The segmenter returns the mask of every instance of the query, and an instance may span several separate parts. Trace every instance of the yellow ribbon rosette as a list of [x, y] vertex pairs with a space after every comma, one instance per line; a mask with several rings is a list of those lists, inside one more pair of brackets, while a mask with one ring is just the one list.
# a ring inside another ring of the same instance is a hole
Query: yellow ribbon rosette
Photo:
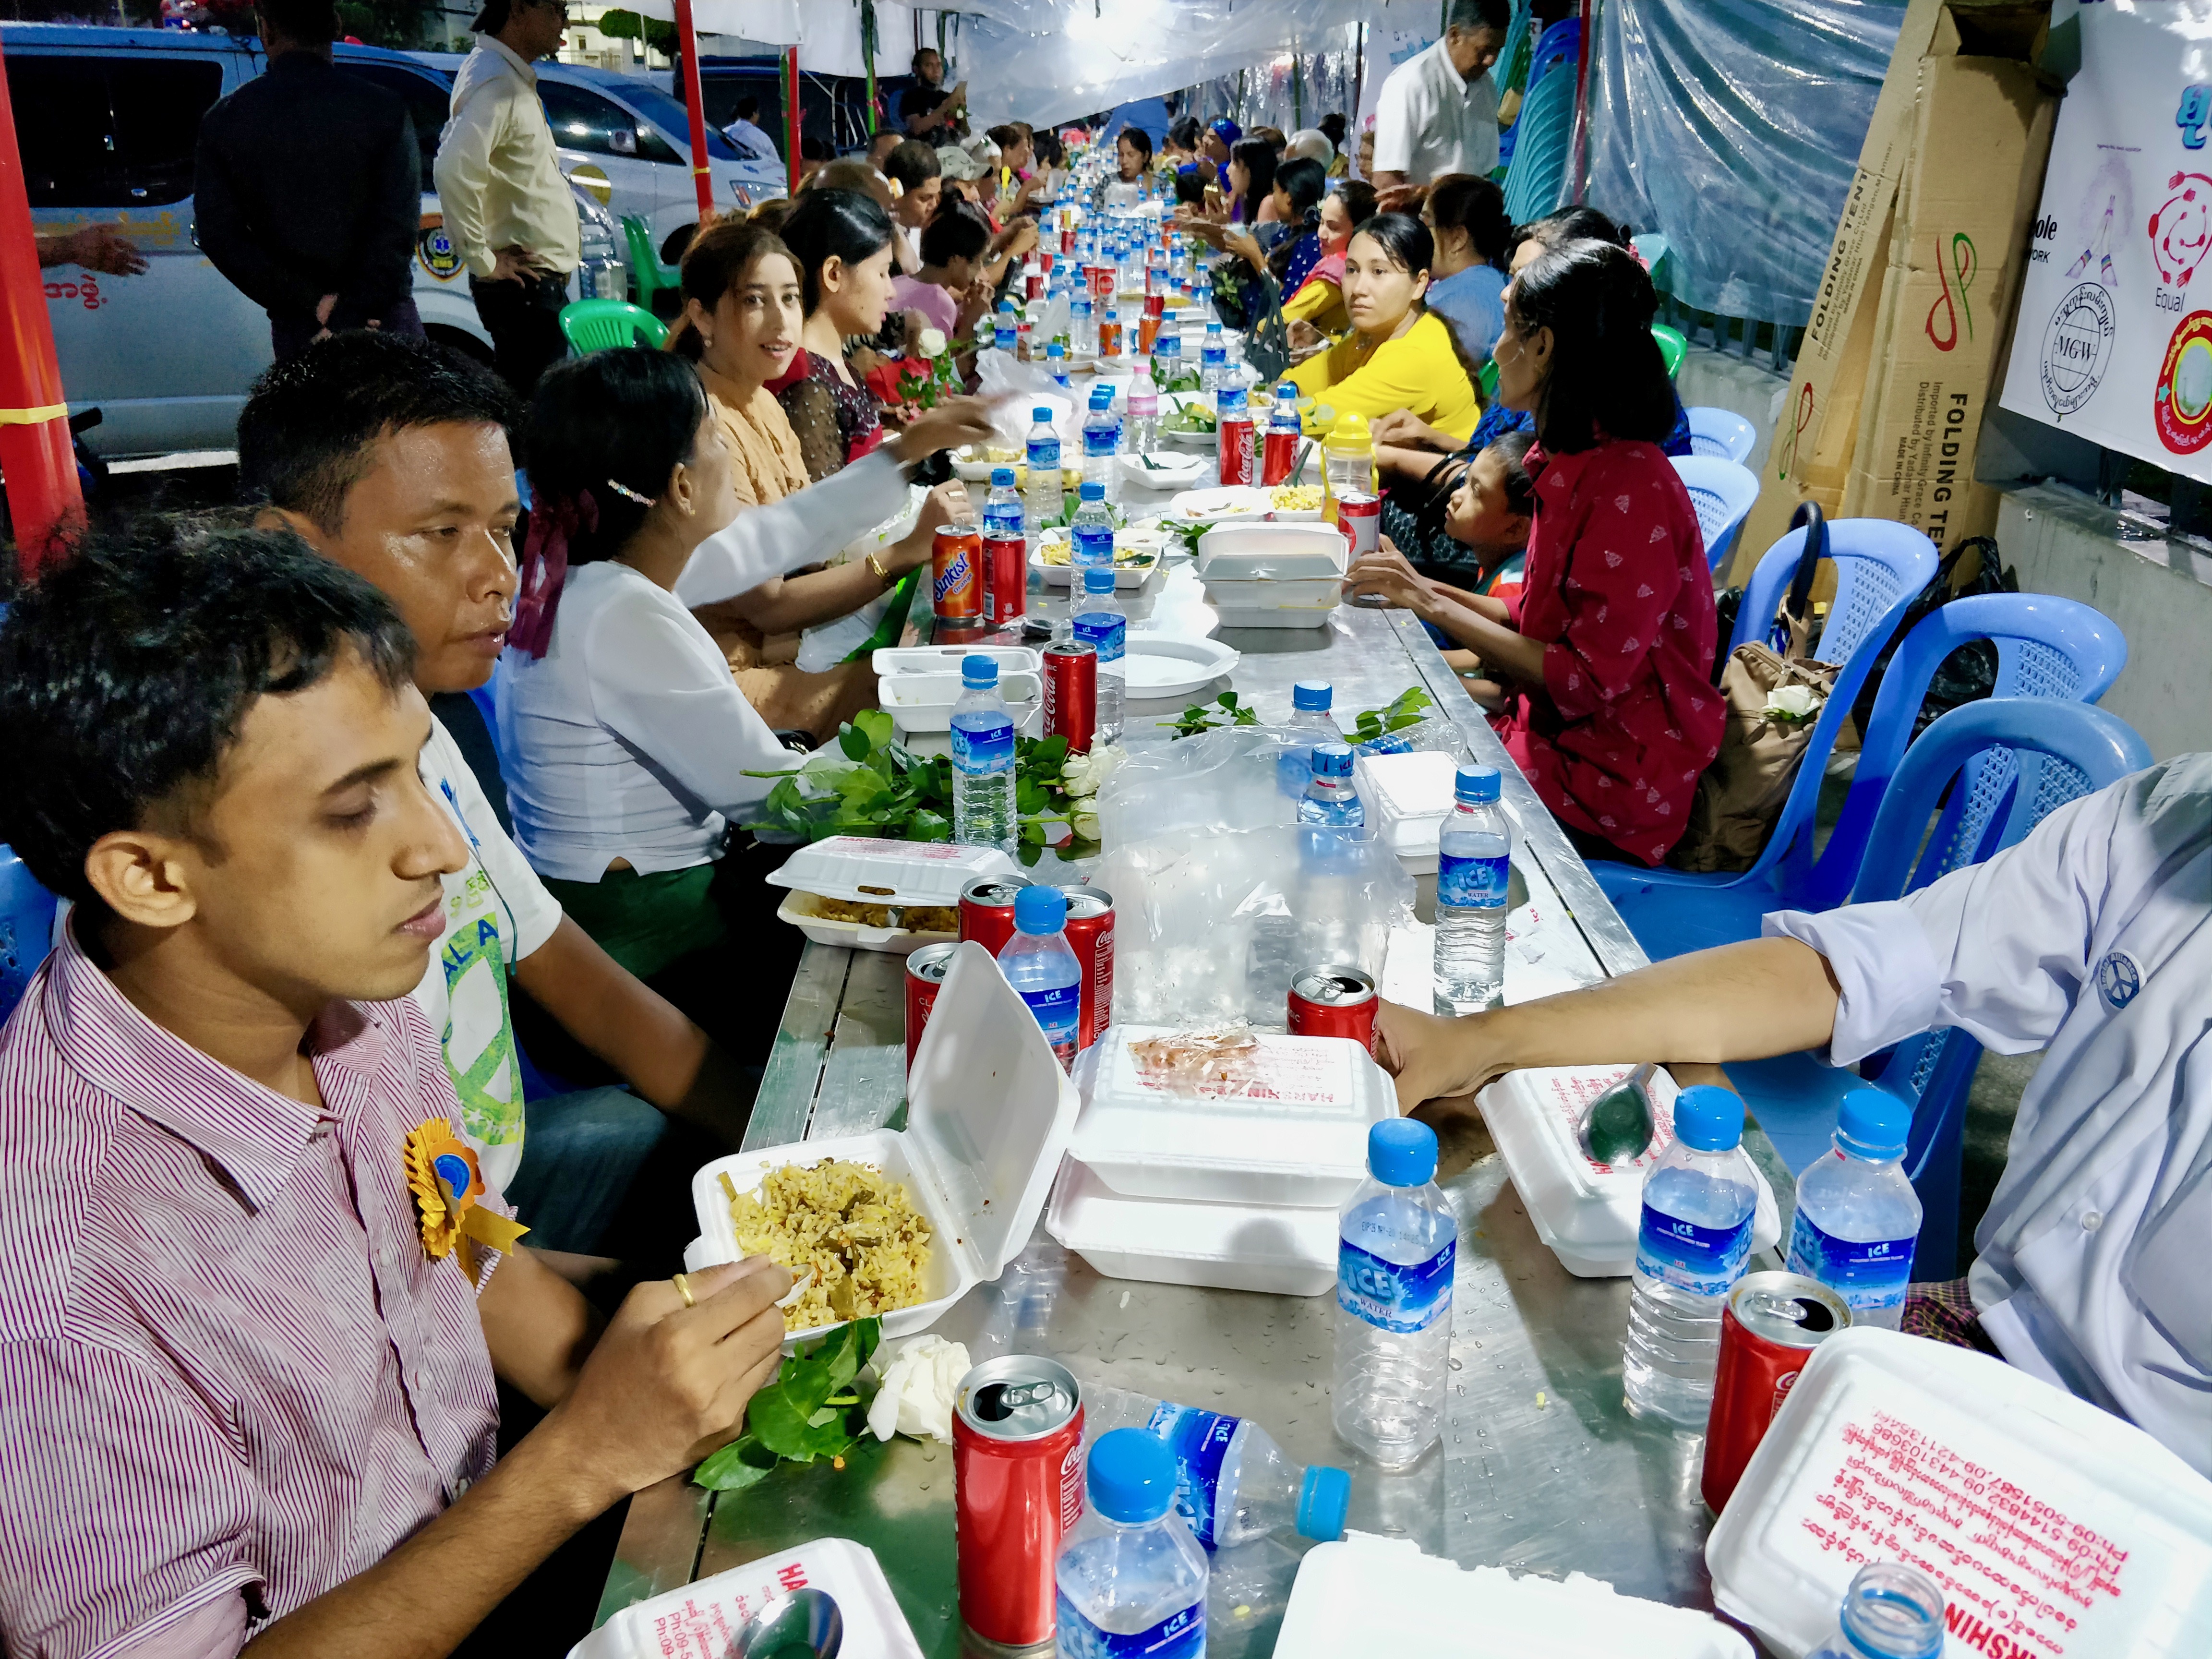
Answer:
[[405, 1160], [408, 1184], [416, 1201], [425, 1249], [433, 1259], [442, 1259], [453, 1250], [457, 1238], [465, 1236], [487, 1249], [510, 1254], [527, 1228], [477, 1203], [486, 1189], [475, 1151], [454, 1133], [448, 1120], [438, 1118], [423, 1121], [406, 1137]]

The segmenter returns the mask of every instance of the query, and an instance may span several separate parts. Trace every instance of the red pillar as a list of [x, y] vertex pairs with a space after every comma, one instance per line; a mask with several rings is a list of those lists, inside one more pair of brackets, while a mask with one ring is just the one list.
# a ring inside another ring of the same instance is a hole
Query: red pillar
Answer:
[[714, 213], [714, 205], [696, 34], [694, 29], [691, 0], [674, 0], [675, 18], [688, 117], [694, 180], [701, 224], [703, 228]]
[[83, 520], [83, 503], [69, 431], [66, 408], [4, 73], [0, 63], [0, 458], [23, 577], [35, 577], [41, 565], [64, 550], [59, 538]]
[[800, 183], [802, 162], [801, 152], [800, 86], [798, 46], [794, 44], [787, 47], [785, 53], [787, 189], [795, 195]]

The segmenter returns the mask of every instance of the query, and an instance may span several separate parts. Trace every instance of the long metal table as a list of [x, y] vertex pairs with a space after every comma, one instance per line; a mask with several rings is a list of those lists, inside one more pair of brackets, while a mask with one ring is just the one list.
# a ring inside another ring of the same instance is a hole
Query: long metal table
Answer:
[[[1630, 1418], [1622, 1402], [1620, 1350], [1627, 1317], [1627, 1280], [1573, 1279], [1540, 1241], [1477, 1117], [1462, 1107], [1431, 1112], [1445, 1143], [1443, 1185], [1460, 1223], [1447, 1419], [1441, 1446], [1408, 1472], [1386, 1475], [1334, 1437], [1328, 1416], [1334, 1297], [1292, 1298], [1104, 1279], [1042, 1231], [997, 1283], [979, 1286], [934, 1327], [981, 1360], [1014, 1351], [1058, 1357], [1084, 1381], [1245, 1415], [1269, 1429], [1294, 1463], [1331, 1462], [1354, 1470], [1351, 1528], [1407, 1538], [1462, 1565], [1595, 1576], [1630, 1594], [1692, 1607], [1712, 1605], [1702, 1553], [1709, 1521], [1696, 1490], [1702, 1441]], [[748, 1490], [718, 1498], [674, 1478], [634, 1498], [599, 1615], [823, 1534], [849, 1537], [874, 1549], [926, 1653], [949, 1656], [975, 1649], [957, 1617], [951, 1449], [931, 1443], [865, 1441], [842, 1468], [786, 1466]], [[1331, 679], [1340, 718], [1423, 684], [1480, 759], [1498, 766], [1517, 826], [1516, 875], [1554, 900], [1538, 927], [1546, 973], [1584, 984], [1643, 965], [1646, 957], [1417, 621], [1405, 613], [1339, 607], [1326, 629], [1224, 631], [1242, 655], [1232, 684], [1269, 721], [1287, 718], [1294, 680]], [[902, 964], [897, 957], [809, 945], [798, 971], [745, 1143], [750, 1148], [871, 1129], [892, 1121], [903, 1107]], [[1222, 1656], [1269, 1654], [1304, 1540], [1218, 1554], [1208, 1651]], [[1129, 599], [1133, 626], [1176, 629], [1198, 601], [1188, 570], [1172, 567]], [[1174, 705], [1131, 704], [1127, 741], [1151, 742]], [[1755, 1127], [1746, 1139], [1786, 1207], [1792, 1183]], [[1048, 589], [1032, 610], [1066, 605]]]

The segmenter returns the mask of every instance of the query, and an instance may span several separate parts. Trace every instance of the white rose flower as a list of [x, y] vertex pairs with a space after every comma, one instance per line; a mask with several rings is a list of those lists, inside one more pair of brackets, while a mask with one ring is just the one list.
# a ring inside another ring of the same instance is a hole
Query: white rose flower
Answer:
[[1063, 764], [1061, 787], [1070, 797], [1083, 798], [1095, 794], [1099, 783], [1091, 754], [1070, 754]]
[[950, 1445], [953, 1400], [958, 1383], [971, 1367], [968, 1349], [962, 1344], [932, 1334], [910, 1339], [886, 1365], [880, 1352], [874, 1362], [883, 1383], [867, 1412], [867, 1425], [878, 1440], [887, 1441], [897, 1432], [919, 1439], [926, 1435]]
[[923, 358], [933, 360], [941, 356], [946, 349], [946, 337], [942, 331], [933, 328], [925, 328], [919, 333], [918, 349]]
[[1096, 842], [1101, 839], [1100, 820], [1094, 813], [1077, 812], [1072, 816], [1072, 827], [1074, 836], [1084, 840]]
[[1785, 684], [1771, 691], [1764, 709], [1765, 714], [1796, 720], [1808, 719], [1817, 711], [1824, 699], [1814, 688], [1802, 684]]

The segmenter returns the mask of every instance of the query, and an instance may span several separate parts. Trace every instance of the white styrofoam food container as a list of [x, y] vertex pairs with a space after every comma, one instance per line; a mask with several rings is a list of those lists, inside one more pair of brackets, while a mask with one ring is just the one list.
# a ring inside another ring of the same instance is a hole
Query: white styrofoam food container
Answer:
[[1335, 1207], [1294, 1207], [1129, 1198], [1115, 1194], [1095, 1172], [1072, 1157], [1065, 1160], [1045, 1224], [1051, 1236], [1106, 1276], [1136, 1280], [1304, 1297], [1322, 1295], [1337, 1283], [1340, 1215]]
[[[895, 727], [902, 732], [948, 732], [954, 708], [964, 689], [962, 678], [956, 673], [880, 676], [878, 690], [878, 705], [891, 716]], [[1038, 672], [1018, 671], [1002, 673], [998, 689], [1018, 731], [1042, 702], [1042, 677]]]
[[1710, 1536], [1705, 1551], [1717, 1607], [1752, 1626], [1777, 1653], [1802, 1656], [1826, 1636], [1860, 1559], [1902, 1558], [1936, 1574], [1947, 1596], [1947, 1659], [1982, 1659], [1998, 1651], [2023, 1656], [2202, 1656], [2212, 1648], [2212, 1483], [2139, 1428], [1993, 1357], [1880, 1328], [1855, 1327], [1822, 1342], [1785, 1398]]
[[1355, 766], [1359, 790], [1387, 847], [1417, 873], [1428, 873], [1437, 866], [1441, 824], [1453, 809], [1457, 761], [1443, 750], [1416, 750], [1400, 753], [1357, 757]]
[[878, 676], [927, 674], [950, 676], [957, 681], [964, 658], [972, 655], [985, 655], [998, 664], [1002, 675], [1017, 672], [1039, 673], [1042, 670], [1041, 653], [1027, 647], [993, 646], [917, 646], [880, 647], [872, 653], [870, 665]]
[[1173, 1088], [1140, 1071], [1131, 1042], [1178, 1035], [1171, 1027], [1115, 1025], [1100, 1037], [1094, 1078], [1085, 1086], [1082, 1116], [1070, 1151], [1116, 1194], [1133, 1198], [1197, 1200], [1212, 1203], [1336, 1207], [1347, 1200], [1365, 1176], [1367, 1129], [1398, 1111], [1394, 1085], [1362, 1046], [1348, 1039], [1255, 1033], [1260, 1051], [1254, 1080], [1246, 1085], [1200, 1085], [1195, 1092]]
[[1349, 548], [1343, 534], [1335, 526], [1319, 523], [1225, 524], [1199, 537], [1196, 569], [1202, 580], [1341, 580], [1347, 568]]
[[[1633, 1270], [1641, 1214], [1641, 1190], [1644, 1175], [1673, 1142], [1673, 1107], [1680, 1088], [1663, 1069], [1654, 1073], [1650, 1087], [1655, 1129], [1654, 1140], [1641, 1157], [1620, 1167], [1595, 1163], [1583, 1151], [1577, 1134], [1581, 1116], [1588, 1105], [1626, 1077], [1632, 1067], [1618, 1066], [1590, 1068], [1534, 1068], [1510, 1073], [1481, 1091], [1477, 1103], [1540, 1238], [1571, 1273], [1583, 1277], [1625, 1276]], [[1759, 1190], [1753, 1229], [1753, 1249], [1770, 1248], [1780, 1239], [1779, 1218], [1771, 1191], [1754, 1165]]]
[[1221, 608], [1240, 610], [1334, 608], [1340, 596], [1342, 582], [1335, 577], [1312, 579], [1255, 579], [1226, 578], [1207, 575], [1200, 578], [1207, 601]]
[[776, 912], [777, 919], [799, 929], [807, 939], [827, 945], [907, 956], [930, 945], [957, 939], [957, 931], [902, 927], [879, 927], [819, 914], [819, 897], [811, 893], [793, 892], [787, 894]]
[[[1043, 1211], [1080, 1109], [1075, 1086], [1060, 1066], [1035, 1018], [980, 944], [960, 945], [935, 1001], [908, 1081], [908, 1127], [747, 1152], [712, 1160], [696, 1173], [691, 1187], [701, 1232], [685, 1253], [687, 1270], [742, 1259], [721, 1178], [726, 1172], [739, 1194], [756, 1192], [770, 1169], [836, 1158], [875, 1165], [900, 1183], [933, 1231], [924, 1302], [884, 1316], [882, 1334], [887, 1340], [921, 1333], [976, 1284], [994, 1280], [1028, 1243]], [[787, 1350], [835, 1329], [836, 1322], [787, 1334]]]
[[1753, 1650], [1743, 1637], [1705, 1613], [1620, 1595], [1609, 1583], [1575, 1572], [1561, 1581], [1486, 1566], [1468, 1570], [1422, 1553], [1415, 1542], [1354, 1532], [1309, 1550], [1300, 1565], [1274, 1650], [1276, 1659], [1341, 1659], [1350, 1655], [1451, 1656], [1451, 1659], [1753, 1659]]
[[622, 1609], [569, 1650], [568, 1659], [661, 1659], [727, 1655], [740, 1629], [763, 1607], [803, 1588], [822, 1590], [836, 1601], [843, 1621], [841, 1659], [921, 1659], [921, 1651], [872, 1551], [842, 1538], [824, 1538], [749, 1563]]
[[1312, 629], [1327, 627], [1336, 608], [1334, 603], [1324, 606], [1260, 608], [1213, 605], [1220, 627], [1232, 629]]
[[798, 890], [867, 903], [941, 907], [957, 905], [961, 889], [974, 878], [1013, 872], [1014, 860], [1000, 849], [941, 842], [921, 842], [862, 836], [833, 836], [794, 851], [780, 868], [763, 878], [768, 883]]

